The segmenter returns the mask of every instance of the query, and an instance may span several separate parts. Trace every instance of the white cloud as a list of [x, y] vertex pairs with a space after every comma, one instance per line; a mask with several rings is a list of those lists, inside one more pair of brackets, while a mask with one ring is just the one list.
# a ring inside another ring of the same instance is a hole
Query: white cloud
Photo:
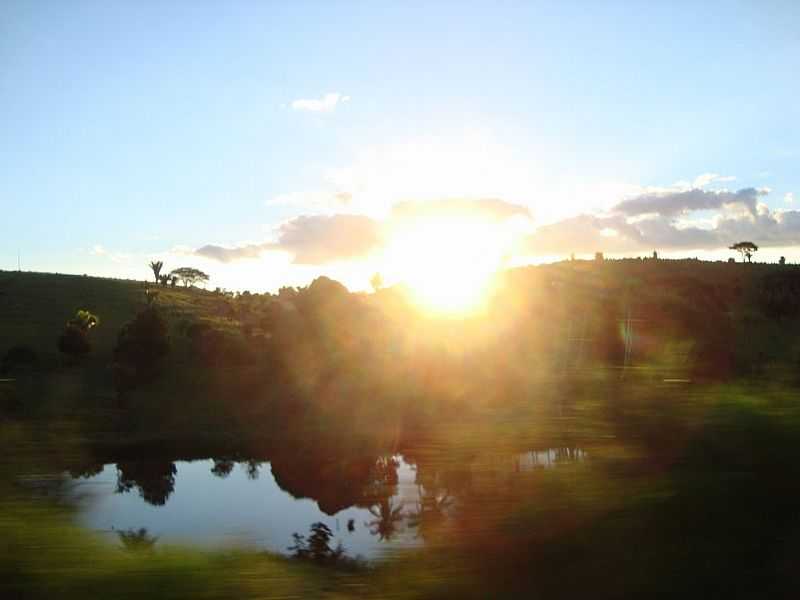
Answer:
[[787, 192], [784, 196], [784, 202], [787, 204], [793, 204], [795, 199], [794, 197], [794, 193], [792, 192]]
[[320, 99], [297, 99], [292, 101], [290, 105], [293, 110], [315, 112], [331, 112], [335, 110], [339, 104], [347, 103], [351, 97], [337, 92], [330, 92], [325, 94]]
[[693, 182], [692, 187], [698, 188], [702, 188], [712, 183], [720, 183], [733, 181], [737, 178], [734, 176], [723, 176], [716, 173], [705, 173], [696, 177]]

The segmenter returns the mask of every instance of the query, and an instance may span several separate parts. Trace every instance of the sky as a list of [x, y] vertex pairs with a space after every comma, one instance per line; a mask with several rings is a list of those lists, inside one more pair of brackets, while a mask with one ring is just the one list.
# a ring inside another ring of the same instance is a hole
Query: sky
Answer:
[[756, 259], [800, 261], [800, 2], [445, 2], [209, 2], [62, 2], [5, 0], [0, 13], [0, 268], [45, 271], [146, 279], [149, 260], [162, 259], [166, 268], [199, 267], [211, 275], [211, 287], [259, 290], [306, 284], [321, 273], [341, 280], [352, 289], [365, 289], [374, 272], [397, 281], [453, 266], [482, 269], [605, 252], [609, 256], [659, 255], [727, 259], [729, 245], [746, 238], [763, 247]]

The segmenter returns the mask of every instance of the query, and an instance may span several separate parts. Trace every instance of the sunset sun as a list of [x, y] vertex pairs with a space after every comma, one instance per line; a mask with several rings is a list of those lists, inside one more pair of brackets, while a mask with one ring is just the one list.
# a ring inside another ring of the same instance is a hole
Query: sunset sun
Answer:
[[414, 302], [422, 309], [433, 314], [455, 316], [467, 314], [479, 310], [490, 293], [495, 274], [502, 265], [507, 242], [499, 225], [474, 219], [438, 217], [404, 227], [395, 232], [386, 253], [387, 269], [395, 278], [409, 287]]

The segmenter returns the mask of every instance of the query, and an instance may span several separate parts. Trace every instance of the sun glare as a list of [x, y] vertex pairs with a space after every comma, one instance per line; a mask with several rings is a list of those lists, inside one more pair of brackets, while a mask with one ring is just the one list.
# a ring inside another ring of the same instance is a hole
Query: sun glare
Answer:
[[476, 219], [461, 219], [441, 217], [410, 224], [395, 232], [386, 253], [386, 267], [394, 278], [408, 286], [417, 305], [433, 315], [460, 316], [478, 311], [485, 303], [491, 290], [493, 279], [502, 264], [507, 237], [497, 224], [482, 222]]

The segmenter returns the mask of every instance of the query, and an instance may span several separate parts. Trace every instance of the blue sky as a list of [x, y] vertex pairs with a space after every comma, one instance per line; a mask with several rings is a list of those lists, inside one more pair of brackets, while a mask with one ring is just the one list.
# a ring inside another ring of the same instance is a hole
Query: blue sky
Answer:
[[[461, 197], [496, 198], [530, 209], [529, 237], [544, 225], [569, 227], [579, 215], [606, 218], [619, 202], [647, 193], [669, 200], [688, 188], [705, 191], [703, 206], [723, 192], [754, 188], [761, 209], [711, 201], [711, 212], [691, 204], [668, 216], [670, 226], [712, 228], [726, 218], [731, 228], [799, 261], [800, 225], [794, 232], [794, 197], [800, 198], [800, 5], [795, 2], [300, 2], [5, 2], [0, 5], [0, 237], [0, 269], [15, 268], [19, 249], [26, 269], [145, 278], [150, 257], [163, 257], [170, 268], [192, 263], [207, 269], [222, 286], [239, 287], [257, 277], [254, 288], [271, 289], [281, 282], [302, 283], [320, 272], [339, 275], [357, 288], [380, 260], [355, 268], [356, 254], [309, 263], [295, 260], [312, 232], [280, 228], [297, 216], [364, 214], [384, 226], [396, 201]], [[696, 249], [663, 235], [656, 239], [666, 253], [717, 256], [707, 235]], [[224, 262], [195, 250], [208, 246], [223, 248], [253, 247], [252, 256]], [[616, 238], [607, 251], [643, 252], [652, 238], [624, 244], [609, 220], [598, 229]], [[540, 255], [562, 256], [568, 248], [552, 247]]]

